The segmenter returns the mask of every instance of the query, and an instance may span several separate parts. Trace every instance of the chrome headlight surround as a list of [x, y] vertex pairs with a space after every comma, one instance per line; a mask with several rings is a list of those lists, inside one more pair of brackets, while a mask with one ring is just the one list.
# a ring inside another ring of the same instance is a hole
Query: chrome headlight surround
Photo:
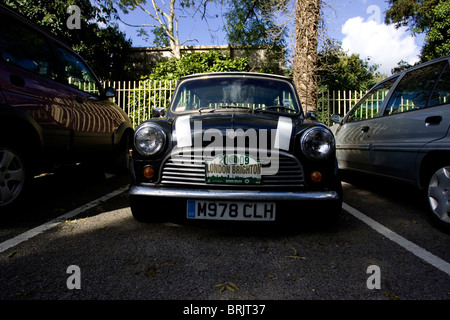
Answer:
[[303, 135], [300, 141], [300, 145], [303, 152], [309, 159], [314, 160], [324, 160], [328, 158], [333, 154], [335, 147], [335, 139], [333, 134], [327, 129], [323, 127], [316, 126], [306, 130]]
[[156, 124], [148, 122], [141, 125], [136, 131], [134, 137], [134, 145], [136, 149], [141, 155], [146, 156], [151, 156], [156, 154], [160, 152], [164, 148], [166, 141], [166, 135], [164, 131]]

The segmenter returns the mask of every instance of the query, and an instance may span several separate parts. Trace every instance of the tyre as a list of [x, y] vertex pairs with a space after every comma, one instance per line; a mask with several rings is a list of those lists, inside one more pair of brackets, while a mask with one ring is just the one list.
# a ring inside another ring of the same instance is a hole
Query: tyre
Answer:
[[122, 138], [117, 150], [113, 154], [113, 158], [110, 164], [106, 167], [106, 171], [110, 173], [117, 174], [128, 174], [130, 169], [130, 138], [129, 134], [125, 134]]
[[26, 167], [25, 159], [21, 152], [16, 148], [8, 148], [0, 146], [0, 209], [10, 209], [18, 204], [24, 194], [28, 180], [28, 171]]
[[439, 166], [430, 177], [428, 185], [427, 192], [431, 218], [441, 227], [447, 231], [450, 231], [450, 166]]

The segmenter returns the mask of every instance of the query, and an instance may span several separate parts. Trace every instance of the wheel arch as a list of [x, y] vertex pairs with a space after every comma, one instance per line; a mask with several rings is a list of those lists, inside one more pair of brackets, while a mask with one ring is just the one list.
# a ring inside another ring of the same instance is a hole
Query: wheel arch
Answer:
[[428, 181], [433, 173], [438, 169], [443, 166], [450, 166], [450, 150], [438, 150], [432, 151], [427, 153], [422, 159], [420, 163], [419, 170], [419, 186], [422, 190], [427, 188]]
[[0, 112], [0, 143], [11, 144], [17, 143], [31, 152], [37, 153], [41, 153], [43, 148], [44, 142], [42, 130], [38, 123], [27, 114], [23, 114], [15, 112]]

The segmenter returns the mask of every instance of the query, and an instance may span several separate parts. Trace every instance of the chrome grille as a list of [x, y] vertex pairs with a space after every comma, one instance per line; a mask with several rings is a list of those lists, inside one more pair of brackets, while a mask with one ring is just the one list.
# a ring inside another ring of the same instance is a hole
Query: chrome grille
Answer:
[[[203, 156], [193, 153], [168, 157], [164, 162], [161, 177], [161, 183], [168, 185], [181, 185], [204, 186], [214, 186], [214, 184], [206, 184], [205, 179], [205, 160]], [[295, 157], [287, 153], [280, 152], [279, 157], [278, 170], [276, 174], [268, 175], [264, 175], [264, 169], [271, 165], [263, 165], [263, 173], [261, 179], [261, 184], [244, 186], [240, 185], [232, 185], [236, 187], [256, 188], [277, 187], [296, 187], [304, 185], [304, 179], [302, 166]]]

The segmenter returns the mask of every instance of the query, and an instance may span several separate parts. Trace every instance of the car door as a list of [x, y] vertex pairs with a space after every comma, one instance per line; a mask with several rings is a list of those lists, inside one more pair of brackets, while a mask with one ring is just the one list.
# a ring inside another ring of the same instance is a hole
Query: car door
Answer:
[[397, 79], [395, 76], [377, 85], [362, 98], [349, 112], [344, 118], [343, 122], [337, 129], [335, 134], [336, 138], [337, 159], [341, 169], [348, 169], [372, 172], [373, 170], [370, 161], [370, 147], [373, 129], [377, 120], [377, 116], [389, 91]]
[[49, 40], [46, 36], [29, 26], [2, 12], [0, 16], [0, 86], [8, 105], [22, 110], [37, 122], [42, 129], [44, 137], [44, 147], [49, 151], [54, 151], [55, 156], [70, 149], [70, 122], [72, 111], [69, 91], [60, 81], [54, 58], [52, 54]]
[[57, 47], [57, 54], [63, 66], [66, 80], [71, 94], [71, 99], [73, 107], [73, 116], [71, 125], [74, 132], [74, 151], [78, 153], [94, 153], [108, 151], [112, 150], [113, 142], [113, 135], [122, 120], [111, 106], [108, 100], [101, 98], [99, 93], [100, 85], [94, 74], [78, 56], [65, 48], [61, 47]]
[[442, 107], [430, 107], [437, 103], [439, 96], [430, 99], [431, 95], [437, 84], [440, 77], [448, 77], [448, 61], [444, 60], [417, 68], [405, 73], [396, 86], [384, 110], [383, 114], [373, 126], [370, 157], [373, 169], [377, 173], [403, 179], [414, 180], [415, 161], [420, 149], [427, 143], [445, 136], [449, 127], [448, 118], [444, 116]]

